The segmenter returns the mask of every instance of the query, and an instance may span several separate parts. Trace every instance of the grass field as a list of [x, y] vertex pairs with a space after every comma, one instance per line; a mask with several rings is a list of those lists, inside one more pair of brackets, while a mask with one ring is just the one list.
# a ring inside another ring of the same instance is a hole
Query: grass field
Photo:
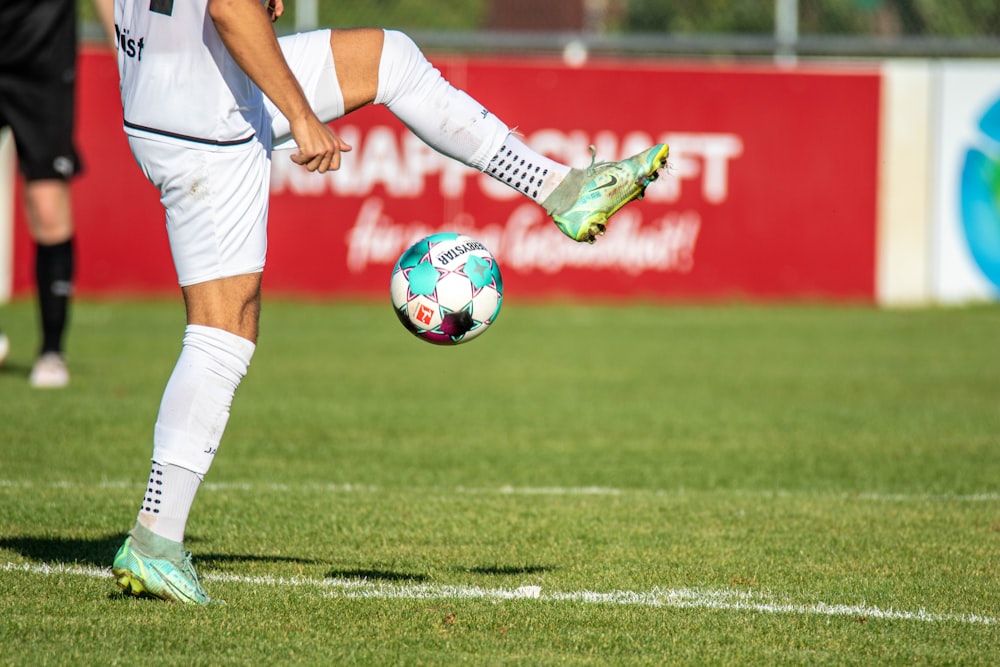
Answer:
[[309, 303], [266, 301], [260, 344], [213, 468], [195, 503], [187, 537], [208, 592], [229, 604], [195, 609], [117, 595], [108, 568], [143, 492], [158, 400], [179, 348], [183, 319], [179, 302], [81, 302], [75, 309], [69, 349], [74, 376], [69, 390], [42, 393], [26, 388], [34, 344], [34, 305], [22, 301], [0, 308], [0, 321], [15, 346], [0, 380], [0, 664], [165, 664], [562, 665], [661, 664], [998, 665], [1000, 654], [1000, 307], [898, 312], [850, 307], [576, 307], [508, 304], [494, 329], [467, 346], [445, 350], [424, 344], [403, 331], [386, 305]]

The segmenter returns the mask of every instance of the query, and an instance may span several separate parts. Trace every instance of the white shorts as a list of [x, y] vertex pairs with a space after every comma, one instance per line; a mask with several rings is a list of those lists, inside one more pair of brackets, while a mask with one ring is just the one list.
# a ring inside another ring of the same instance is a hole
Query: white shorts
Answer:
[[[270, 101], [264, 100], [271, 124], [263, 120], [252, 141], [234, 146], [217, 146], [159, 137], [152, 134], [130, 134], [129, 143], [135, 158], [150, 181], [160, 190], [171, 251], [179, 284], [186, 286], [220, 278], [261, 272], [265, 266], [271, 153], [272, 146], [284, 143], [292, 147], [288, 122]], [[282, 37], [279, 41], [286, 59], [318, 116], [325, 121], [335, 120], [344, 114], [343, 97], [336, 75], [329, 43], [330, 31], [321, 30]]]

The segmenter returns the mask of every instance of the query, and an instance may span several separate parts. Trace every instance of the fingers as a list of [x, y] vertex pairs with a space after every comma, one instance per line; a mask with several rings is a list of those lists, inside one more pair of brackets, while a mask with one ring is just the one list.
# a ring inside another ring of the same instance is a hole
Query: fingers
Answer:
[[339, 169], [341, 162], [341, 153], [351, 151], [351, 146], [338, 137], [329, 126], [322, 122], [313, 114], [309, 114], [289, 123], [298, 151], [290, 157], [293, 162], [303, 166], [309, 171], [322, 173]]
[[304, 166], [308, 171], [321, 173], [338, 170], [341, 165], [341, 153], [351, 151], [352, 147], [338, 137], [327, 128], [329, 142], [323, 142], [322, 147], [309, 149], [300, 144], [299, 151], [291, 156], [291, 160], [295, 163]]
[[303, 166], [310, 172], [324, 173], [328, 171], [334, 171], [339, 169], [341, 161], [339, 151], [317, 155], [311, 158], [300, 152], [291, 156], [291, 160], [295, 163]]
[[264, 4], [272, 22], [275, 22], [284, 12], [283, 0], [265, 0]]

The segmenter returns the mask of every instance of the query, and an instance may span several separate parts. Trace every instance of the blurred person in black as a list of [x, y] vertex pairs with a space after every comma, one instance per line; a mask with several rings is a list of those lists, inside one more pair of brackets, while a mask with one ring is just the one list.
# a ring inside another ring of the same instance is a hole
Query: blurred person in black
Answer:
[[[24, 200], [28, 225], [36, 248], [35, 267], [41, 336], [39, 353], [30, 376], [31, 386], [42, 388], [66, 387], [70, 378], [64, 355], [63, 340], [67, 325], [74, 273], [74, 231], [70, 180], [82, 170], [82, 164], [74, 144], [75, 92], [77, 44], [77, 10], [75, 0], [8, 0], [0, 4], [0, 131], [9, 127], [13, 134], [20, 171], [24, 178]], [[111, 0], [95, 0], [95, 6], [107, 35], [113, 40], [113, 8]], [[10, 346], [7, 337], [0, 331], [0, 362]]]

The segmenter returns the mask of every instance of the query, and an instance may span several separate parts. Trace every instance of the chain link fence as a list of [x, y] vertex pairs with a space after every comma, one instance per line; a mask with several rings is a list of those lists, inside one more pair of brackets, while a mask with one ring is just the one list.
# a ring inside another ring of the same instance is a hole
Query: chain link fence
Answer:
[[[621, 53], [713, 55], [758, 55], [775, 54], [849, 56], [1000, 56], [1000, 3], [996, 0], [286, 0], [287, 15], [277, 24], [280, 33], [319, 27], [383, 26], [406, 30], [424, 47], [471, 51], [558, 51], [571, 44], [596, 52]], [[86, 38], [100, 38], [89, 0], [80, 0]]]

